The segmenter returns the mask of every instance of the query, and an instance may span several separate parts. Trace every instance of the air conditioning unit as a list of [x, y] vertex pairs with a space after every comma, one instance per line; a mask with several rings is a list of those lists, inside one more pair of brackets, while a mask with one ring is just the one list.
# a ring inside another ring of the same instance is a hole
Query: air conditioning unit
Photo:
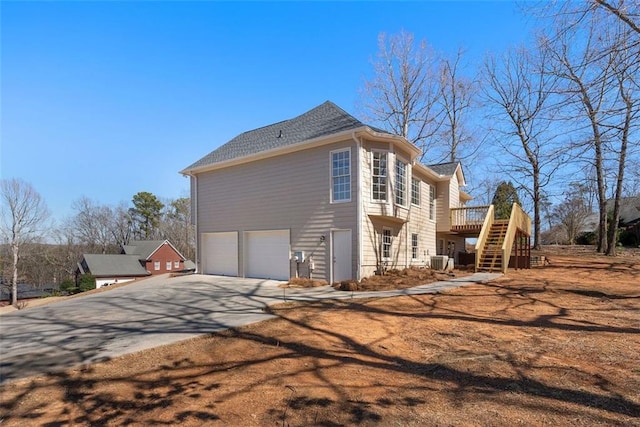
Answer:
[[430, 261], [430, 263], [431, 269], [438, 270], [445, 270], [445, 267], [446, 269], [448, 263], [449, 257], [445, 255], [440, 255], [436, 256], [431, 256]]

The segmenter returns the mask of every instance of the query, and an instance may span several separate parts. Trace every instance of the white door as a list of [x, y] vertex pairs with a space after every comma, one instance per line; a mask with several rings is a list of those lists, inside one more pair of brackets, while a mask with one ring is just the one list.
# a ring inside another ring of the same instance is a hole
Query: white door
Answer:
[[245, 233], [245, 276], [253, 278], [264, 278], [278, 280], [290, 280], [290, 245], [289, 230], [270, 230], [268, 231], [253, 231]]
[[351, 246], [352, 242], [351, 237], [351, 230], [336, 230], [332, 232], [332, 254], [333, 258], [332, 273], [332, 281], [333, 283], [351, 279], [353, 278], [352, 273], [352, 251]]
[[202, 254], [201, 259], [203, 264], [202, 273], [207, 274], [233, 276], [238, 276], [238, 232], [223, 232], [219, 233], [202, 233]]

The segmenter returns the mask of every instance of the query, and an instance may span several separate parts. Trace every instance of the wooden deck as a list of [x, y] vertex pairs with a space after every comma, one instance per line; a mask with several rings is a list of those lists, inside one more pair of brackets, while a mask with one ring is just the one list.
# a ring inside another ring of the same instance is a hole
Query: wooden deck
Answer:
[[490, 206], [475, 206], [473, 207], [454, 208], [450, 209], [450, 231], [462, 234], [471, 234], [469, 235], [479, 234], [482, 228], [486, 216]]

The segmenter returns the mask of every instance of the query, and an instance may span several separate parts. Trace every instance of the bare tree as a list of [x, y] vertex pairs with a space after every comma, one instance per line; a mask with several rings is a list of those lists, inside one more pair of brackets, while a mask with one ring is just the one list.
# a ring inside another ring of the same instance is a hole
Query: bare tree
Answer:
[[132, 237], [134, 224], [129, 208], [125, 202], [122, 202], [113, 209], [114, 217], [111, 231], [113, 235], [113, 240], [119, 247], [128, 245]]
[[71, 220], [70, 228], [73, 229], [74, 233], [79, 244], [85, 246], [88, 251], [92, 253], [96, 252], [103, 253], [112, 252], [117, 246], [113, 236], [113, 231], [115, 219], [115, 215], [111, 207], [99, 204], [84, 196], [74, 202], [72, 206], [77, 213]]
[[[472, 146], [473, 138], [471, 133], [467, 127], [476, 92], [476, 86], [474, 81], [461, 75], [461, 61], [463, 57], [463, 52], [460, 48], [453, 60], [447, 59], [442, 59], [438, 93], [439, 91], [438, 101], [436, 105], [442, 121], [438, 131], [436, 140], [445, 152], [441, 159], [451, 162], [459, 161], [474, 154], [477, 148]], [[471, 150], [465, 154], [466, 149]]]
[[12, 304], [17, 305], [18, 263], [20, 256], [20, 248], [27, 242], [41, 233], [49, 214], [46, 204], [37, 191], [28, 183], [20, 179], [14, 178], [0, 180], [0, 196], [2, 200], [2, 221], [0, 225], [3, 236], [8, 240], [11, 249], [12, 259]]
[[194, 260], [195, 254], [195, 229], [191, 222], [191, 206], [189, 198], [184, 197], [173, 200], [168, 200], [164, 201], [165, 208], [160, 225], [161, 232], [164, 237], [172, 242], [177, 249], [188, 259]]
[[438, 129], [440, 119], [435, 114], [434, 106], [439, 96], [437, 86], [437, 61], [435, 53], [425, 40], [416, 43], [412, 34], [403, 31], [396, 35], [388, 36], [383, 33], [379, 35], [378, 42], [379, 51], [376, 59], [373, 63], [374, 73], [373, 78], [365, 82], [363, 106], [366, 118], [394, 133], [402, 136], [422, 149], [423, 155], [429, 151], [432, 137]]
[[621, 21], [629, 27], [633, 31], [640, 34], [640, 3], [634, 0], [630, 1], [620, 0], [615, 1], [599, 0], [593, 0], [594, 5], [601, 7]]
[[549, 37], [553, 61], [553, 71], [562, 82], [559, 92], [564, 99], [562, 107], [566, 116], [572, 116], [572, 124], [569, 128], [583, 143], [576, 145], [576, 159], [586, 153], [585, 161], [593, 165], [596, 175], [599, 220], [597, 251], [615, 255], [615, 239], [617, 222], [610, 223], [611, 229], [607, 233], [607, 176], [614, 177], [615, 184], [614, 211], [619, 211], [616, 207], [622, 194], [631, 130], [637, 125], [638, 113], [638, 83], [639, 41], [638, 34], [630, 29], [609, 10], [596, 7], [584, 8], [584, 3], [580, 3], [582, 9], [579, 22], [567, 21], [566, 16], [575, 16], [576, 8], [554, 15], [555, 24]]
[[567, 241], [570, 245], [574, 245], [579, 234], [583, 231], [591, 212], [587, 205], [586, 187], [581, 183], [574, 182], [569, 185], [569, 190], [566, 194], [566, 199], [553, 208], [553, 216], [566, 234]]
[[488, 56], [484, 66], [485, 84], [484, 94], [487, 104], [492, 112], [490, 120], [496, 124], [492, 130], [502, 148], [513, 159], [509, 164], [509, 172], [529, 195], [533, 201], [534, 217], [534, 248], [540, 248], [541, 213], [541, 203], [543, 199], [543, 189], [549, 182], [560, 164], [559, 153], [554, 147], [554, 138], [549, 129], [549, 116], [550, 101], [555, 85], [555, 77], [545, 71], [548, 51], [541, 47], [535, 55], [523, 48], [511, 50], [500, 60]]
[[53, 267], [55, 282], [59, 283], [74, 276], [78, 261], [80, 260], [85, 247], [78, 242], [76, 232], [72, 221], [69, 220], [54, 229], [52, 235], [53, 238], [56, 243], [46, 254], [47, 263]]
[[614, 84], [617, 89], [617, 95], [614, 99], [614, 105], [607, 126], [611, 127], [615, 133], [613, 139], [615, 143], [613, 150], [616, 154], [617, 165], [616, 182], [612, 219], [609, 231], [607, 249], [607, 255], [616, 255], [617, 234], [620, 217], [620, 203], [623, 195], [625, 171], [629, 144], [632, 133], [638, 128], [638, 120], [640, 116], [640, 89], [635, 80], [640, 73], [640, 52], [636, 50], [629, 50], [627, 44], [630, 38], [626, 30], [617, 33], [612, 48], [616, 58], [613, 62], [614, 74]]

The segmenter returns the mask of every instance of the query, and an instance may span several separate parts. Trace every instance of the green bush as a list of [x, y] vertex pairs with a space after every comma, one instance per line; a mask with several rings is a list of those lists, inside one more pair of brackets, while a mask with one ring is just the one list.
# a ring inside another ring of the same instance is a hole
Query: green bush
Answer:
[[576, 239], [576, 244], [579, 245], [596, 245], [597, 235], [595, 232], [584, 232], [579, 235]]
[[72, 289], [76, 287], [75, 284], [75, 282], [71, 279], [66, 279], [61, 283], [59, 288], [60, 288], [61, 291], [65, 291], [70, 292], [71, 290]]
[[96, 288], [96, 281], [94, 276], [89, 274], [84, 274], [79, 277], [78, 282], [78, 287], [81, 292], [88, 291]]

